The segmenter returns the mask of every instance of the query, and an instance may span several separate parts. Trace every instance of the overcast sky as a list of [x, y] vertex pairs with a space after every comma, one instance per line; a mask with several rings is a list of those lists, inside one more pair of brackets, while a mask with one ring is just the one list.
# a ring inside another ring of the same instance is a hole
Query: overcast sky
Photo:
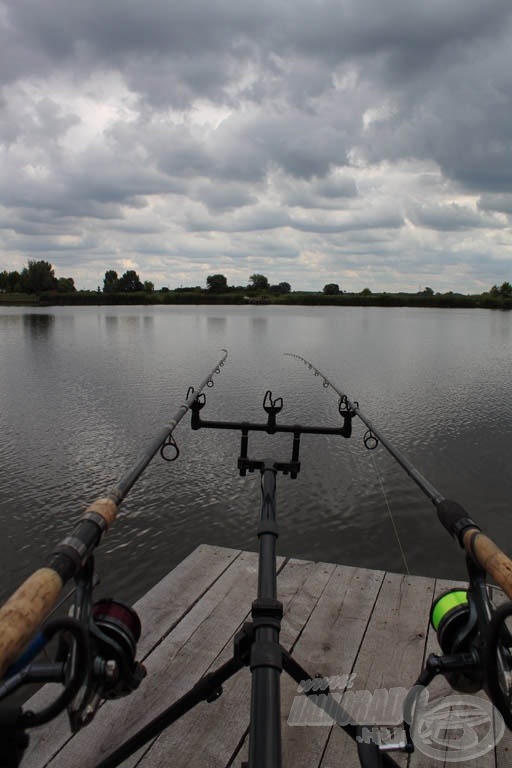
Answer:
[[0, 0], [0, 270], [20, 269], [29, 258], [50, 260], [59, 276], [72, 276], [79, 288], [96, 288], [107, 269], [134, 269], [157, 286], [204, 285], [208, 274], [223, 272], [231, 284], [246, 284], [254, 271], [266, 274], [272, 283], [288, 280], [294, 289], [318, 290], [330, 281], [347, 290], [417, 290], [428, 285], [437, 291], [481, 292], [512, 277], [512, 2], [506, 0], [147, 0]]

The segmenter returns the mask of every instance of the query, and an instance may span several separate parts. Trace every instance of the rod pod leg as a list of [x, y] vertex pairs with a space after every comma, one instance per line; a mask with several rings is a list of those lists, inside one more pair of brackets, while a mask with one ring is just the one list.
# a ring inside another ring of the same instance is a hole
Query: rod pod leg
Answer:
[[279, 638], [282, 614], [282, 605], [277, 599], [276, 543], [278, 532], [276, 517], [276, 470], [274, 460], [265, 459], [261, 470], [262, 480], [262, 500], [260, 522], [258, 527], [259, 551], [258, 595], [252, 606], [252, 614], [254, 630], [254, 641], [251, 649], [250, 664], [252, 679], [250, 735], [249, 740], [249, 768], [281, 768], [280, 676], [282, 669], [282, 656]]

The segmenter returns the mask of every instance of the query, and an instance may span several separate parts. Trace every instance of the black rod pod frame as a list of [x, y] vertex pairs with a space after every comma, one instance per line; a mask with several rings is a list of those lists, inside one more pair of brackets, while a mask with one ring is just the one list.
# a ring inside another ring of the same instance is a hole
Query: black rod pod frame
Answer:
[[[173, 434], [178, 424], [204, 389], [213, 386], [214, 376], [220, 373], [227, 357], [227, 350], [222, 350], [223, 354], [195, 390], [191, 388], [186, 399], [105, 498], [99, 499], [87, 508], [72, 533], [63, 539], [50, 556], [48, 566], [33, 573], [0, 609], [0, 768], [17, 768], [28, 744], [27, 729], [43, 724], [67, 709], [72, 732], [91, 722], [102, 701], [127, 695], [137, 688], [145, 674], [144, 666], [135, 661], [136, 647], [141, 631], [139, 618], [129, 606], [111, 599], [93, 603], [94, 571], [94, 550], [116, 518], [119, 506], [158, 451], [164, 458], [174, 460], [179, 453]], [[11, 700], [11, 696], [22, 684], [53, 682], [62, 684], [63, 690], [54, 701], [39, 712], [26, 711]], [[75, 583], [73, 603], [70, 616], [43, 623], [59, 606], [58, 601], [64, 585], [72, 579]], [[58, 641], [55, 661], [42, 663], [34, 660], [53, 637]], [[169, 456], [169, 448], [176, 454]]]
[[[248, 768], [281, 768], [281, 755], [280, 676], [283, 668], [291, 671], [293, 662], [284, 653], [279, 641], [283, 607], [277, 596], [276, 544], [279, 533], [277, 521], [276, 490], [277, 473], [281, 472], [294, 480], [300, 471], [300, 440], [302, 434], [325, 434], [351, 438], [353, 412], [348, 408], [339, 408], [343, 423], [341, 427], [286, 425], [278, 423], [277, 417], [284, 407], [282, 397], [274, 398], [269, 389], [265, 394], [262, 406], [267, 416], [266, 423], [202, 420], [200, 413], [207, 401], [204, 395], [197, 399], [191, 408], [191, 429], [227, 429], [241, 432], [240, 452], [238, 467], [241, 476], [258, 470], [261, 474], [261, 510], [257, 533], [259, 544], [258, 579], [257, 598], [252, 604], [252, 622], [244, 629], [250, 645], [248, 660], [252, 676]], [[264, 432], [268, 434], [287, 433], [292, 435], [291, 455], [289, 461], [277, 461], [271, 458], [254, 458], [249, 456], [249, 432]], [[300, 670], [299, 682], [312, 677]]]
[[[244, 768], [280, 768], [282, 764], [281, 746], [280, 677], [282, 670], [288, 673], [318, 707], [325, 708], [342, 729], [357, 743], [360, 739], [360, 730], [352, 724], [350, 716], [330, 693], [327, 683], [322, 683], [322, 696], [316, 696], [317, 686], [304, 684], [317, 682], [318, 675], [311, 675], [280, 645], [279, 638], [283, 607], [277, 596], [276, 542], [279, 534], [276, 501], [276, 480], [279, 472], [294, 479], [300, 471], [300, 438], [302, 434], [327, 434], [350, 438], [353, 413], [345, 401], [339, 405], [342, 427], [329, 427], [279, 424], [276, 418], [283, 408], [282, 398], [273, 398], [271, 391], [266, 391], [262, 406], [267, 416], [266, 423], [202, 420], [200, 413], [207, 401], [202, 394], [191, 407], [191, 424], [193, 431], [205, 428], [241, 431], [241, 441], [238, 468], [242, 477], [248, 472], [260, 471], [261, 477], [261, 507], [257, 531], [259, 544], [257, 596], [251, 606], [251, 621], [245, 623], [234, 639], [234, 656], [218, 669], [202, 677], [192, 689], [155, 718], [99, 764], [96, 768], [114, 768], [200, 702], [213, 702], [221, 695], [223, 683], [245, 666], [249, 666], [252, 676], [249, 735], [249, 759]], [[271, 458], [254, 458], [249, 456], [249, 435], [251, 431], [271, 434], [288, 433], [292, 435], [292, 450], [289, 461], [276, 461]], [[360, 758], [362, 768], [375, 768], [374, 754], [363, 751]], [[388, 768], [399, 768], [389, 754], [381, 754], [378, 765]]]
[[435, 506], [440, 522], [465, 551], [469, 583], [467, 591], [467, 609], [458, 619], [456, 632], [445, 637], [442, 643], [443, 655], [431, 654], [404, 704], [404, 723], [407, 740], [405, 751], [414, 751], [410, 724], [414, 725], [415, 706], [422, 686], [427, 686], [437, 674], [443, 674], [455, 689], [463, 692], [484, 690], [500, 713], [507, 727], [512, 730], [512, 635], [506, 622], [512, 615], [512, 601], [496, 607], [491, 599], [486, 581], [488, 575], [502, 588], [508, 598], [512, 600], [512, 562], [493, 541], [483, 534], [480, 528], [457, 502], [446, 499], [399, 450], [395, 448], [362, 412], [357, 401], [352, 402], [323, 372], [301, 355], [285, 353], [303, 362], [314, 375], [322, 378], [324, 388], [330, 388], [367, 427], [363, 440], [368, 449], [375, 449], [380, 442]]

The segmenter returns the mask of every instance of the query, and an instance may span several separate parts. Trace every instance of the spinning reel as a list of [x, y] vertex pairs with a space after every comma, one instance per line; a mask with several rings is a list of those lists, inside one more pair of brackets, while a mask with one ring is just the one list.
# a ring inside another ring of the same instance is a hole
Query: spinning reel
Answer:
[[[87, 674], [82, 688], [68, 707], [68, 714], [72, 730], [76, 731], [91, 721], [103, 701], [119, 698], [127, 695], [136, 689], [146, 674], [144, 666], [135, 660], [136, 646], [141, 634], [141, 624], [138, 616], [132, 608], [121, 602], [110, 599], [103, 599], [93, 604], [88, 628], [90, 661]], [[72, 649], [64, 639], [61, 643], [60, 653], [72, 657]]]
[[427, 668], [432, 667], [444, 675], [454, 690], [464, 693], [475, 693], [482, 689], [487, 692], [492, 702], [500, 712], [508, 728], [512, 727], [512, 636], [507, 621], [512, 614], [512, 602], [507, 602], [495, 609], [488, 595], [483, 574], [470, 563], [470, 589], [452, 589], [440, 595], [433, 604], [430, 620], [444, 655], [440, 657], [433, 655], [427, 660]]
[[[0, 684], [0, 732], [7, 749], [12, 748], [12, 760], [5, 765], [17, 765], [17, 749], [25, 729], [40, 725], [50, 720], [67, 708], [71, 729], [75, 732], [90, 722], [103, 701], [128, 695], [137, 688], [146, 674], [144, 666], [135, 660], [137, 643], [141, 633], [141, 624], [137, 613], [128, 605], [112, 599], [103, 599], [92, 604], [93, 574], [93, 558], [89, 557], [77, 576], [74, 600], [68, 617], [54, 619], [47, 623], [22, 656], [6, 673]], [[26, 683], [47, 682], [62, 683], [63, 690], [54, 701], [43, 709], [35, 712], [2, 703], [4, 698]], [[58, 638], [55, 660], [51, 662], [33, 661], [53, 638]]]

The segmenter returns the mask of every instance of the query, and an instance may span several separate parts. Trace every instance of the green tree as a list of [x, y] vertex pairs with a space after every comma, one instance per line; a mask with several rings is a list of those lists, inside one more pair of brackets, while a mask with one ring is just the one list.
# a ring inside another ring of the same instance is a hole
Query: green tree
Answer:
[[500, 287], [493, 285], [489, 292], [492, 297], [497, 298], [502, 297], [505, 298], [512, 298], [512, 286], [509, 281], [505, 281]]
[[68, 278], [62, 277], [58, 278], [57, 285], [57, 291], [60, 293], [68, 293], [77, 292], [75, 287], [73, 278], [69, 277]]
[[269, 289], [272, 294], [283, 295], [287, 294], [291, 292], [291, 285], [287, 282], [281, 282], [276, 285], [271, 285]]
[[52, 265], [45, 261], [34, 261], [28, 260], [28, 266], [23, 269], [20, 276], [21, 285], [23, 292], [36, 294], [56, 288], [57, 282]]
[[119, 278], [118, 283], [118, 290], [122, 292], [130, 292], [139, 291], [143, 290], [143, 286], [136, 271], [132, 270], [128, 270]]
[[112, 293], [118, 290], [118, 273], [114, 270], [109, 270], [105, 272], [103, 284], [103, 293]]
[[269, 282], [266, 276], [256, 273], [250, 276], [250, 283], [249, 288], [260, 290], [265, 290], [269, 288]]
[[368, 296], [372, 295], [372, 291], [367, 287], [361, 291], [361, 295], [364, 296]]
[[333, 283], [329, 283], [329, 284], [324, 285], [323, 292], [326, 295], [337, 295], [340, 293], [340, 289], [338, 284]]
[[21, 279], [21, 274], [16, 270], [8, 273], [7, 272], [6, 287], [7, 292], [22, 292]]
[[149, 281], [144, 281], [143, 287], [144, 291], [148, 293], [152, 293], [154, 290], [154, 286], [153, 282]]
[[225, 276], [221, 274], [216, 274], [207, 276], [206, 284], [209, 291], [214, 292], [221, 292], [226, 291], [228, 287], [227, 280]]

